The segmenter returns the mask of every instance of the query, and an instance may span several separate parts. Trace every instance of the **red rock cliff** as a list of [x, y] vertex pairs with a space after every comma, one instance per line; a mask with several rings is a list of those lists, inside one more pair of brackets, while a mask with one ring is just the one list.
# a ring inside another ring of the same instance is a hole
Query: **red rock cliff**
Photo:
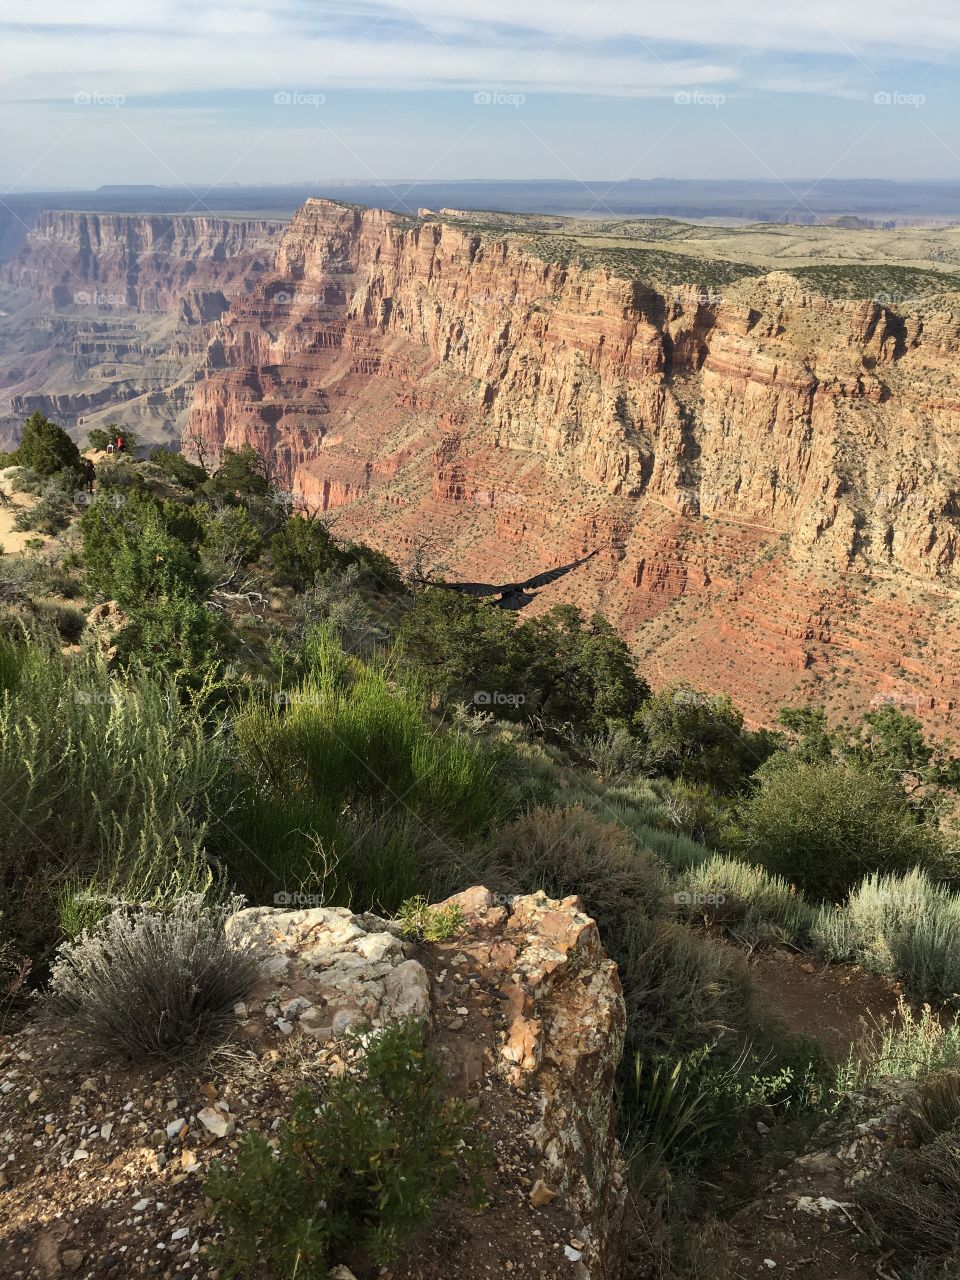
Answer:
[[960, 636], [956, 568], [960, 522], [960, 299], [905, 314], [878, 302], [836, 302], [809, 292], [786, 273], [742, 280], [717, 296], [695, 277], [679, 290], [625, 279], [604, 268], [548, 260], [536, 238], [310, 200], [282, 236], [274, 273], [234, 303], [217, 329], [195, 403], [192, 426], [217, 444], [253, 441], [273, 451], [292, 488], [319, 507], [345, 504], [344, 525], [399, 554], [425, 524], [443, 534], [452, 570], [513, 576], [600, 545], [605, 553], [549, 596], [605, 609], [634, 641], [655, 681], [681, 673], [704, 686], [730, 689], [758, 720], [787, 699], [824, 699], [838, 711], [893, 697], [936, 723], [955, 719]]

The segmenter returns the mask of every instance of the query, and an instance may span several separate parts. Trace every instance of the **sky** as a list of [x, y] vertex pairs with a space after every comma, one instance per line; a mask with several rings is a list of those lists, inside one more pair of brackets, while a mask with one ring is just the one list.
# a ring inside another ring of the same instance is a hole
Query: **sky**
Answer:
[[39, 0], [0, 0], [0, 192], [123, 183], [198, 184], [490, 178], [805, 178], [960, 179], [960, 7], [955, 0], [639, 0], [313, 0], [149, 0]]

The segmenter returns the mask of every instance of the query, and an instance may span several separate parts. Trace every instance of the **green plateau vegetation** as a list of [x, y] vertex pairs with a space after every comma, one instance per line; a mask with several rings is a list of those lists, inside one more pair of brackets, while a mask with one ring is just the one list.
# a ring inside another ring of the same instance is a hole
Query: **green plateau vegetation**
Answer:
[[[7, 487], [36, 500], [17, 517], [40, 545], [0, 559], [0, 1028], [19, 1024], [35, 991], [91, 1041], [129, 1056], [180, 1053], [221, 1029], [224, 1014], [249, 980], [251, 957], [228, 946], [221, 924], [238, 899], [269, 905], [291, 893], [396, 917], [404, 933], [431, 941], [456, 933], [456, 913], [432, 913], [429, 905], [478, 882], [499, 893], [579, 894], [620, 970], [628, 1016], [618, 1090], [621, 1132], [635, 1191], [659, 1206], [673, 1275], [694, 1275], [689, 1242], [745, 1184], [759, 1185], [820, 1122], [850, 1104], [851, 1092], [892, 1071], [916, 1080], [931, 1114], [929, 1143], [904, 1158], [898, 1184], [865, 1184], [863, 1195], [892, 1244], [929, 1269], [957, 1263], [957, 1177], [935, 1200], [954, 1235], [913, 1206], [923, 1169], [960, 1166], [960, 856], [957, 819], [960, 760], [894, 706], [870, 710], [858, 723], [832, 728], [818, 708], [785, 708], [771, 728], [751, 731], [732, 700], [681, 683], [652, 692], [629, 649], [603, 617], [556, 605], [529, 619], [414, 581], [377, 549], [337, 539], [322, 520], [295, 512], [255, 450], [226, 451], [213, 470], [161, 449], [102, 458], [91, 481], [83, 456], [57, 425], [34, 414], [16, 451], [0, 460]], [[276, 1159], [255, 1137], [206, 1190], [224, 1226], [225, 1275], [255, 1257], [270, 1276], [325, 1276], [330, 1249], [360, 1231], [371, 1256], [385, 1264], [449, 1190], [483, 1163], [415, 1027], [401, 1025], [368, 1053], [365, 1078], [342, 1080], [319, 1112], [308, 1094], [294, 1100]], [[870, 1052], [837, 1064], [763, 1013], [754, 995], [744, 951], [785, 946], [827, 965], [855, 961], [938, 1011], [911, 1013]], [[160, 992], [169, 1013], [162, 1045], [150, 1036]]]

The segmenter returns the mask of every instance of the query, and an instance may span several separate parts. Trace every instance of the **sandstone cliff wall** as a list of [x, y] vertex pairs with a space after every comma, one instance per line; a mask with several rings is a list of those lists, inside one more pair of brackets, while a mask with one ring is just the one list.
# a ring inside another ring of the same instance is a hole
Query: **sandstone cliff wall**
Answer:
[[192, 428], [218, 444], [251, 441], [274, 452], [289, 485], [316, 507], [343, 505], [347, 526], [401, 556], [425, 524], [443, 530], [453, 572], [514, 575], [601, 545], [604, 554], [552, 596], [606, 609], [646, 656], [654, 681], [680, 675], [740, 695], [752, 717], [762, 718], [781, 701], [815, 698], [842, 710], [892, 698], [934, 721], [952, 717], [958, 704], [955, 660], [960, 644], [956, 567], [960, 526], [960, 296], [913, 307], [827, 299], [780, 272], [715, 289], [695, 277], [679, 288], [626, 279], [607, 267], [550, 260], [550, 243], [455, 222], [416, 220], [311, 199], [282, 236], [274, 274], [224, 313], [196, 396]]

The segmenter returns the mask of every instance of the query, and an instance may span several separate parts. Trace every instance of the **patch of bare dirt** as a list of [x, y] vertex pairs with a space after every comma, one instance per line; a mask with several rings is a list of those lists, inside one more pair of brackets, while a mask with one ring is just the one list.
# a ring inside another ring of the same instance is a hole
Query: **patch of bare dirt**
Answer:
[[750, 960], [750, 972], [761, 1009], [778, 1017], [793, 1033], [806, 1036], [818, 1042], [828, 1057], [835, 1060], [844, 1059], [875, 1032], [877, 1026], [895, 1019], [903, 988], [901, 984], [851, 965], [833, 966], [820, 964], [810, 956], [777, 950], [757, 952]]

